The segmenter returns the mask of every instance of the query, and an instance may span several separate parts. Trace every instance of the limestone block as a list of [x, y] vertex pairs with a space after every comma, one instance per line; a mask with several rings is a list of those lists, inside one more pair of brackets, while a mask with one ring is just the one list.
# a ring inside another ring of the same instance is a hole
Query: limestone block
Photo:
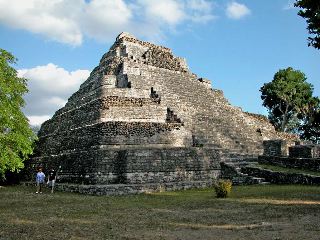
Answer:
[[121, 72], [122, 74], [126, 74], [141, 75], [140, 70], [138, 66], [130, 66], [129, 64], [125, 63], [124, 62]]
[[207, 79], [203, 78], [199, 78], [198, 81], [203, 84], [206, 88], [211, 89], [211, 81]]
[[289, 147], [294, 145], [296, 143], [284, 140], [265, 140], [267, 141], [263, 141], [264, 149], [264, 155], [269, 156], [288, 156], [289, 152]]
[[320, 158], [320, 145], [316, 145], [311, 144], [307, 145], [298, 145], [289, 147], [289, 157], [298, 158]]
[[116, 86], [117, 79], [115, 75], [105, 75], [104, 77], [103, 75], [102, 84], [103, 85], [105, 85], [105, 87], [110, 88], [115, 88]]

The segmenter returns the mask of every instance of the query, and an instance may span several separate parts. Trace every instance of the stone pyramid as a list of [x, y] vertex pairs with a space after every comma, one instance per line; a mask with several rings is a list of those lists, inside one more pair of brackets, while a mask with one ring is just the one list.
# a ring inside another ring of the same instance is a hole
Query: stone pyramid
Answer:
[[184, 59], [173, 55], [170, 49], [139, 40], [127, 33], [121, 33], [109, 50], [101, 59], [99, 65], [91, 73], [89, 77], [69, 99], [66, 105], [55, 113], [53, 117], [42, 125], [35, 154], [28, 164], [29, 170], [41, 165], [45, 168], [52, 167], [58, 168], [60, 188], [67, 190], [99, 194], [110, 194], [151, 191], [162, 189], [176, 189], [207, 186], [220, 175], [220, 162], [235, 156], [255, 156], [262, 153], [262, 140], [278, 138], [272, 126], [263, 118], [243, 112], [240, 108], [231, 106], [220, 90], [212, 89], [210, 81], [191, 73]]

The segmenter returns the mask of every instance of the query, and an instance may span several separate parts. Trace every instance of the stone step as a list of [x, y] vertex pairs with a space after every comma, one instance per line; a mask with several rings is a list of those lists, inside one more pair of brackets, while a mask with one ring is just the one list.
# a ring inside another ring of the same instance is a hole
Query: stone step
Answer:
[[256, 176], [253, 176], [247, 173], [243, 172], [242, 173], [242, 169], [251, 164], [248, 162], [235, 163], [233, 162], [225, 162], [221, 164], [222, 172], [222, 177], [228, 178], [228, 179], [232, 180], [232, 181], [234, 185], [251, 184], [267, 184], [267, 182], [264, 178]]
[[253, 182], [253, 184], [261, 184], [262, 182], [266, 183], [265, 180], [265, 178], [257, 177], [253, 177], [251, 178]]
[[280, 171], [274, 171], [269, 169], [265, 169], [261, 167], [255, 166], [248, 166], [243, 169], [242, 172], [258, 177], [262, 177], [266, 179], [272, 183], [281, 184], [295, 184], [316, 185], [320, 185], [320, 176], [301, 173], [291, 173]]

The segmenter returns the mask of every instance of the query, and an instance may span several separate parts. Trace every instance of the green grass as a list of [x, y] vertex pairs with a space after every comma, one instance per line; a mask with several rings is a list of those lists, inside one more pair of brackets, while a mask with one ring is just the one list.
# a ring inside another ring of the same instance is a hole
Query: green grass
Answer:
[[27, 187], [17, 186], [0, 188], [0, 239], [154, 239], [279, 239], [319, 239], [320, 231], [320, 188], [312, 186], [288, 185], [270, 185], [266, 186], [242, 186], [234, 187], [230, 198], [224, 199], [215, 198], [213, 189], [195, 190], [113, 197], [107, 196], [92, 196], [58, 192], [51, 195], [48, 190], [43, 195], [34, 194], [34, 187]]
[[320, 172], [313, 171], [309, 170], [293, 168], [284, 167], [272, 165], [266, 164], [258, 164], [254, 166], [256, 166], [261, 168], [270, 170], [280, 172], [290, 173], [301, 174], [307, 174], [311, 175], [320, 176]]

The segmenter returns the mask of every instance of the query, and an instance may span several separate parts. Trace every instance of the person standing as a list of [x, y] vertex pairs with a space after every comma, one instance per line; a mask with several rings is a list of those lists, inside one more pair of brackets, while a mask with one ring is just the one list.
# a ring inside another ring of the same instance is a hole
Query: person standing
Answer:
[[36, 194], [41, 193], [42, 193], [42, 188], [45, 181], [45, 175], [42, 171], [42, 169], [43, 168], [39, 167], [38, 172], [36, 175], [36, 177], [37, 189]]
[[50, 188], [51, 186], [51, 193], [53, 193], [56, 179], [56, 172], [52, 167], [48, 173], [48, 182], [47, 182], [49, 186]]

